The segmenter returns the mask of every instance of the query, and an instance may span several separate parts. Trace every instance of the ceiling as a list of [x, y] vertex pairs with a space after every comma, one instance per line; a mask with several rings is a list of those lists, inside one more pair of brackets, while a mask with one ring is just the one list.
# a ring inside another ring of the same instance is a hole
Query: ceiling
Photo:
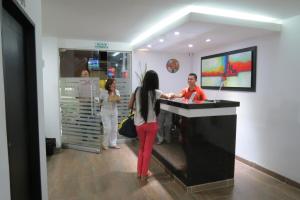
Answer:
[[[139, 46], [139, 49], [151, 49], [152, 51], [175, 52], [179, 53], [182, 52], [198, 52], [204, 49], [213, 48], [224, 45], [250, 38], [261, 36], [269, 34], [277, 34], [273, 31], [262, 29], [237, 26], [230, 25], [226, 25], [210, 23], [195, 21], [189, 21], [180, 26], [179, 26], [164, 34], [159, 37], [155, 37], [143, 45]], [[181, 34], [177, 36], [173, 32], [178, 32]], [[164, 39], [164, 43], [159, 41], [160, 38]], [[208, 38], [211, 42], [205, 42]], [[151, 48], [147, 47], [150, 43]], [[188, 47], [191, 43], [192, 47]]]
[[[64, 38], [82, 39], [101, 40], [115, 42], [130, 42], [142, 32], [163, 18], [183, 7], [191, 4], [209, 6], [246, 12], [263, 15], [280, 19], [286, 19], [295, 16], [300, 15], [300, 0], [201, 0], [116, 0], [42, 0], [43, 36], [52, 36]], [[152, 50], [164, 51], [168, 50], [177, 52], [190, 51], [187, 47], [187, 43], [194, 43], [193, 52], [202, 48], [206, 48], [210, 45], [218, 45], [270, 33], [270, 31], [261, 29], [205, 22], [206, 21], [188, 21], [179, 26], [159, 35], [169, 39], [162, 44], [156, 44], [157, 38], [153, 38], [149, 42], [153, 43]], [[177, 30], [181, 32], [180, 37], [174, 38], [173, 31]], [[213, 39], [211, 43], [203, 43], [207, 36]]]

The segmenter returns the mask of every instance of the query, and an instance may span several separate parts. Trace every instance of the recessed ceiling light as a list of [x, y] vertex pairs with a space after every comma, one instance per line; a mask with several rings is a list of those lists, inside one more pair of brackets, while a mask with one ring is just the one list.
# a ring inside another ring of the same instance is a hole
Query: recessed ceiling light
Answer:
[[191, 48], [193, 47], [193, 44], [189, 44], [188, 47]]
[[148, 44], [147, 47], [150, 48], [153, 46], [150, 44]]
[[120, 54], [120, 52], [116, 52], [111, 56], [115, 56], [114, 57]]
[[161, 38], [160, 40], [159, 38], [159, 42], [164, 42], [164, 39]]
[[204, 41], [209, 42], [212, 40], [209, 38], [208, 38]]
[[140, 48], [142, 49], [138, 49], [138, 51], [149, 51], [149, 49], [145, 48]]
[[197, 6], [191, 5], [192, 6], [187, 6], [179, 10], [163, 19], [146, 30], [133, 39], [130, 44], [134, 46], [140, 43], [156, 33], [161, 31], [165, 29], [179, 20], [188, 15], [191, 13], [195, 13], [208, 15], [225, 17], [238, 19], [245, 20], [261, 22], [277, 24], [282, 24], [282, 21], [278, 19], [265, 16], [248, 13], [243, 12], [239, 12], [232, 10], [221, 9], [212, 7]]
[[176, 36], [180, 35], [180, 32], [176, 31], [177, 32], [174, 32], [175, 37]]

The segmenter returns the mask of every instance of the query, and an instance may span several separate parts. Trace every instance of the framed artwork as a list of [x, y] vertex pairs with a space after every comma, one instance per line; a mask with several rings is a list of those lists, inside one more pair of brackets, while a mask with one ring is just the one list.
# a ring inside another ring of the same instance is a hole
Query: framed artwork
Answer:
[[201, 58], [201, 87], [204, 89], [215, 89], [245, 91], [250, 91], [255, 92], [256, 88], [256, 69], [257, 47], [255, 46], [251, 47], [213, 55], [207, 56]]
[[179, 69], [180, 65], [178, 60], [173, 58], [171, 60], [170, 58], [167, 62], [166, 66], [167, 70], [171, 73], [176, 73]]

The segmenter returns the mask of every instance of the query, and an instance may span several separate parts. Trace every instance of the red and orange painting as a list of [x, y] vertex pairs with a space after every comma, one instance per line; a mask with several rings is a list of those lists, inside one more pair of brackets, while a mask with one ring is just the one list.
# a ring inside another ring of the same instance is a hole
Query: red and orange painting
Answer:
[[204, 57], [201, 60], [201, 87], [209, 89], [217, 89], [222, 86], [224, 90], [225, 89], [237, 89], [253, 90], [255, 87], [254, 82], [255, 76], [256, 54], [256, 47], [252, 47], [250, 50], [249, 48], [216, 55]]

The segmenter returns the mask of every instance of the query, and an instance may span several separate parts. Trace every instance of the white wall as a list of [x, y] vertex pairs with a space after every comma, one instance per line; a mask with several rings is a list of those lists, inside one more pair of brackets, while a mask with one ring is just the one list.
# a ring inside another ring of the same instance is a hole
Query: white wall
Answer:
[[56, 146], [61, 148], [60, 126], [59, 99], [59, 63], [58, 56], [59, 58], [58, 47], [58, 43], [57, 38], [49, 37], [44, 37], [42, 41], [43, 41], [42, 47], [43, 61], [44, 66], [43, 71], [44, 98], [45, 124], [45, 133], [46, 137], [52, 138], [56, 138]]
[[[187, 86], [187, 79], [188, 75], [192, 70], [192, 66], [193, 58], [186, 54], [180, 54], [157, 52], [133, 51], [132, 78], [132, 91], [139, 85], [139, 81], [135, 73], [136, 72], [140, 74], [142, 68], [143, 70], [146, 63], [149, 69], [155, 70], [158, 74], [160, 83], [160, 89], [164, 92], [176, 92], [176, 93], [180, 92], [183, 88]], [[171, 73], [167, 71], [166, 66], [167, 61], [172, 58], [176, 58], [179, 62], [180, 66], [179, 70], [175, 73]]]
[[[42, 70], [41, 47], [41, 0], [32, 0], [30, 1], [26, 1], [26, 6], [24, 9], [28, 16], [31, 18], [35, 25], [36, 47], [37, 78], [38, 94], [38, 107], [39, 123], [40, 145], [40, 154], [41, 170], [41, 174], [42, 196], [43, 200], [48, 200], [47, 181], [46, 156], [45, 149], [44, 117], [43, 98], [43, 80], [42, 82], [43, 74]], [[4, 86], [3, 78], [2, 57], [1, 56], [0, 63], [0, 121], [1, 124], [0, 129], [0, 156], [1, 154], [0, 171], [1, 176], [0, 183], [0, 190], [1, 200], [6, 200], [10, 199], [10, 195], [8, 175], [7, 144], [6, 132], [5, 125], [4, 95], [3, 84]]]
[[[299, 58], [299, 52], [300, 40], [299, 36], [300, 28], [300, 16], [285, 21], [281, 34], [275, 34], [259, 38], [254, 38], [243, 42], [220, 48], [195, 54], [194, 59], [194, 71], [199, 74], [200, 70], [200, 62], [201, 56], [205, 56], [217, 53], [253, 46], [258, 46], [257, 63], [257, 71], [256, 92], [241, 92], [223, 91], [220, 95], [221, 99], [240, 101], [240, 106], [237, 110], [238, 115], [237, 128], [236, 154], [241, 157], [256, 163], [266, 168], [300, 183], [300, 131], [300, 100], [299, 96], [300, 86], [298, 82], [300, 73]], [[215, 98], [216, 91], [212, 90], [205, 90], [209, 98]]]

